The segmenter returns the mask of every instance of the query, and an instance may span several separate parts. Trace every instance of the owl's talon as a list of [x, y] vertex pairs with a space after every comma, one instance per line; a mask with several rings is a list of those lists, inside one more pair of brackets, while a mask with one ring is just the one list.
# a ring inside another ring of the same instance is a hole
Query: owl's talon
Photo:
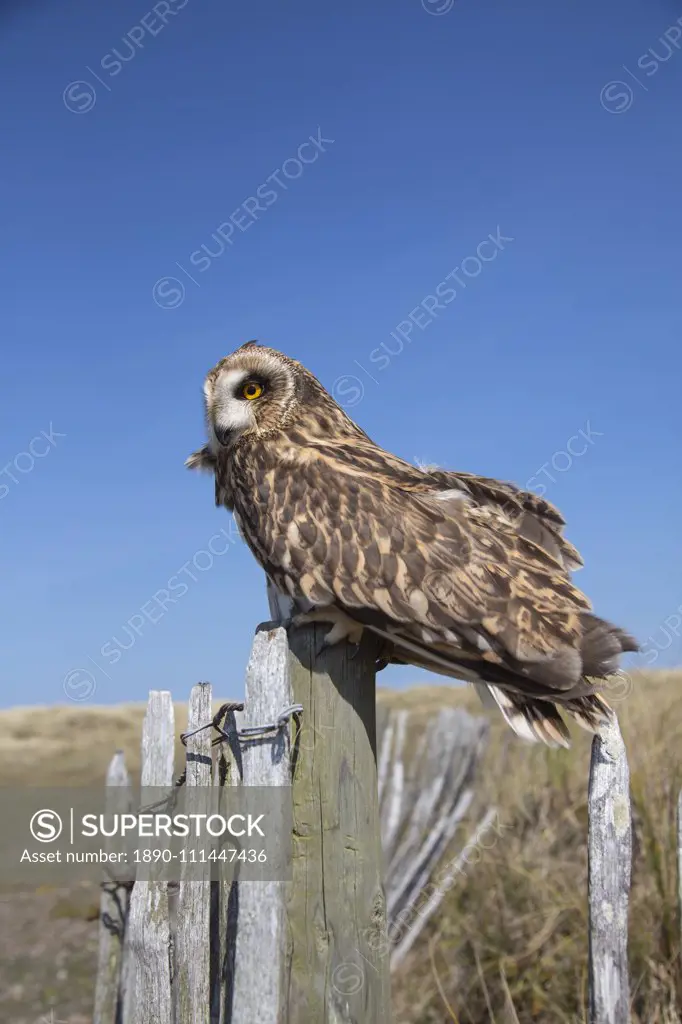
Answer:
[[338, 608], [330, 607], [297, 614], [292, 620], [293, 626], [300, 626], [312, 623], [324, 622], [333, 626], [324, 637], [320, 650], [346, 640], [358, 647], [362, 637], [364, 627]]

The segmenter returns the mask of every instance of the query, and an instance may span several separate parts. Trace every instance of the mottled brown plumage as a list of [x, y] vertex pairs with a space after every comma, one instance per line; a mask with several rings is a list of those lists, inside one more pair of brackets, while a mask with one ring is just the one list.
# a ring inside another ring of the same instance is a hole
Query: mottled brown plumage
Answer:
[[582, 725], [593, 730], [611, 713], [592, 682], [616, 670], [620, 653], [637, 648], [631, 636], [592, 615], [589, 600], [571, 583], [570, 570], [582, 565], [578, 552], [563, 536], [564, 521], [556, 509], [543, 499], [509, 484], [469, 474], [417, 468], [376, 446], [302, 365], [276, 351], [251, 342], [224, 359], [207, 375], [205, 386], [208, 444], [187, 459], [189, 467], [207, 469], [215, 474], [216, 502], [233, 510], [248, 545], [276, 588], [312, 619], [334, 622], [331, 641], [367, 627], [387, 640], [391, 659], [473, 682], [498, 705], [507, 721], [521, 735], [567, 746], [568, 733], [556, 705], [572, 713]]

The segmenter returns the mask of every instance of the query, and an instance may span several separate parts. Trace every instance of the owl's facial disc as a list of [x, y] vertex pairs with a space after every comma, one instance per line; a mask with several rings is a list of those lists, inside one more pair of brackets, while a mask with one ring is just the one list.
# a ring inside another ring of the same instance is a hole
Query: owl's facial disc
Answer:
[[211, 440], [223, 447], [228, 446], [246, 431], [257, 427], [256, 406], [267, 395], [267, 382], [245, 369], [234, 369], [222, 373], [215, 383], [210, 402], [209, 428], [212, 435]]

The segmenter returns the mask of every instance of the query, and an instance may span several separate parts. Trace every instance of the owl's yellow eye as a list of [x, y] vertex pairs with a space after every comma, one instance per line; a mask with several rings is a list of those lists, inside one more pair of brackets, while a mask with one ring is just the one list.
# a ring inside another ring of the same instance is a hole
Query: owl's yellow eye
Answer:
[[242, 390], [242, 394], [244, 398], [250, 401], [257, 399], [263, 394], [263, 386], [256, 382], [252, 381], [245, 384]]

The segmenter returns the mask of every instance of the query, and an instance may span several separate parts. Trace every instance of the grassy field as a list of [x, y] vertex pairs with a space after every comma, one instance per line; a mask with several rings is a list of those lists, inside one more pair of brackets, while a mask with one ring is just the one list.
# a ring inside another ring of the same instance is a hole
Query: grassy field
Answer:
[[[502, 828], [465, 870], [393, 984], [396, 1024], [489, 1024], [576, 1024], [587, 1021], [586, 799], [591, 737], [576, 728], [571, 751], [551, 751], [519, 741], [494, 717], [471, 817], [473, 823], [490, 804], [497, 807]], [[633, 673], [627, 696], [620, 687], [613, 692], [629, 754], [635, 829], [630, 925], [630, 952], [634, 1024], [682, 1024], [682, 978], [680, 969], [675, 832], [676, 799], [682, 784], [682, 672]], [[86, 890], [72, 893], [40, 893], [33, 900], [5, 895], [0, 901], [0, 936], [11, 925], [12, 941], [0, 941], [0, 1018], [32, 1024], [49, 1005], [61, 1010], [60, 1020], [87, 1022], [96, 940], [96, 893]], [[111, 708], [20, 708], [0, 713], [0, 783], [69, 784], [101, 781], [114, 749], [123, 748], [131, 773], [138, 772], [142, 705], [123, 705]], [[425, 687], [402, 691], [380, 691], [379, 702], [413, 710], [417, 733], [419, 720], [445, 704], [480, 710], [475, 695], [465, 687]], [[176, 707], [177, 732], [185, 726], [185, 708]]]
[[[478, 806], [496, 805], [505, 828], [447, 897], [440, 917], [393, 987], [397, 1021], [516, 1024], [574, 1024], [587, 1021], [586, 800], [591, 738], [577, 729], [571, 751], [555, 751], [519, 743], [494, 719], [478, 794]], [[627, 696], [618, 685], [610, 697], [618, 712], [629, 755], [634, 824], [633, 879], [630, 910], [630, 955], [633, 1024], [679, 1024], [682, 1020], [682, 990], [676, 860], [676, 802], [682, 783], [682, 672], [633, 673]], [[418, 690], [392, 696], [391, 701], [405, 705], [419, 701]], [[472, 703], [474, 695], [467, 691], [457, 698]]]

